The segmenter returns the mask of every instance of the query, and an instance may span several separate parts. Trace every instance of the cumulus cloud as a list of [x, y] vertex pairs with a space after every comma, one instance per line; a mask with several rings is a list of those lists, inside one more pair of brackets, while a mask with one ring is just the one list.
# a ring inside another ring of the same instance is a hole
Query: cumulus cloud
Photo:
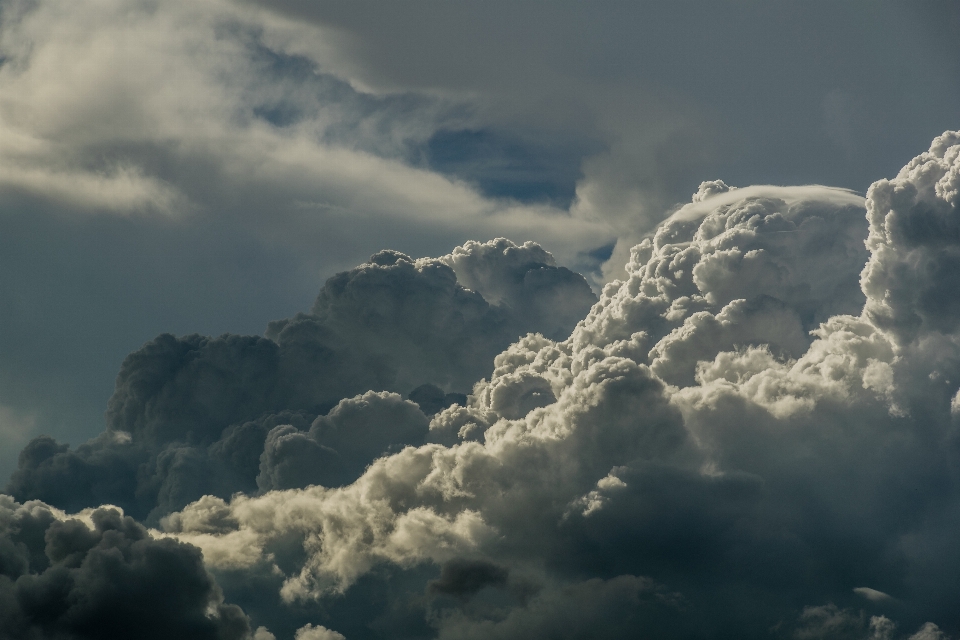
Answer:
[[418, 406], [396, 394], [369, 391], [361, 396], [343, 400], [327, 415], [316, 418], [307, 434], [290, 425], [275, 426], [266, 436], [257, 483], [261, 490], [284, 489], [319, 484], [330, 487], [346, 484], [356, 479], [373, 460], [405, 445], [417, 445], [423, 443], [428, 430], [428, 420]]
[[294, 640], [345, 640], [344, 635], [320, 625], [316, 626], [309, 624], [297, 630]]
[[[951, 623], [951, 607], [944, 595], [951, 569], [931, 567], [932, 552], [951, 568], [960, 558], [942, 547], [960, 498], [953, 483], [952, 383], [959, 362], [941, 323], [907, 346], [895, 326], [874, 321], [870, 272], [878, 254], [875, 242], [863, 248], [867, 228], [861, 199], [839, 190], [760, 187], [726, 190], [709, 185], [633, 250], [627, 279], [609, 284], [598, 303], [565, 341], [530, 335], [495, 357], [493, 373], [475, 385], [465, 405], [452, 405], [433, 416], [428, 437], [439, 444], [412, 447], [374, 462], [355, 482], [340, 489], [295, 489], [221, 503], [223, 529], [214, 532], [200, 502], [164, 520], [166, 532], [208, 550], [209, 562], [281, 571], [268, 552], [282, 539], [307, 553], [300, 569], [287, 573], [282, 592], [290, 602], [349, 592], [360, 578], [384, 563], [410, 568], [428, 560], [443, 567], [429, 590], [456, 595], [461, 604], [432, 614], [441, 637], [510, 637], [548, 632], [543, 619], [572, 630], [609, 622], [595, 633], [619, 638], [640, 624], [666, 638], [731, 629], [750, 638], [779, 624], [796, 637], [894, 638], [897, 629]], [[568, 619], [543, 610], [589, 584], [602, 593], [597, 606], [630, 607]], [[571, 576], [609, 572], [611, 567], [632, 573], [631, 585], [665, 584], [648, 613], [633, 585], [621, 598], [609, 590], [630, 580], [579, 583]], [[508, 584], [525, 574], [536, 595], [518, 599]], [[854, 606], [892, 604], [897, 593], [897, 610], [862, 613]], [[940, 141], [933, 143], [942, 158], [954, 153]], [[933, 363], [938, 375], [915, 375]]]
[[[705, 177], [721, 175], [730, 180], [823, 182], [861, 188], [952, 115], [956, 89], [946, 82], [954, 56], [935, 53], [917, 24], [949, 25], [949, 20], [913, 20], [926, 10], [888, 6], [873, 9], [869, 29], [854, 5], [790, 11], [789, 26], [802, 35], [826, 23], [839, 31], [823, 42], [781, 37], [780, 11], [752, 12], [717, 31], [716, 24], [733, 14], [720, 4], [691, 15], [671, 5], [622, 7], [616, 16], [584, 6], [553, 7], [547, 20], [539, 9], [506, 3], [443, 8], [424, 2], [391, 9], [290, 2], [185, 2], [5, 1], [0, 20], [0, 209], [3, 236], [14, 239], [2, 253], [5, 320], [2, 405], [12, 408], [32, 435], [44, 431], [77, 442], [96, 433], [111, 379], [122, 356], [158, 332], [258, 332], [270, 315], [290, 315], [314, 289], [313, 277], [351, 267], [379, 248], [391, 246], [412, 255], [437, 255], [470, 238], [532, 238], [599, 283], [599, 264], [615, 249], [607, 274], [619, 273], [633, 246]], [[856, 103], [891, 114], [894, 126], [872, 129], [874, 143], [845, 165], [808, 113], [839, 88]], [[889, 101], [884, 91], [892, 72], [911, 84], [912, 101]], [[811, 64], [807, 92], [793, 62], [821, 56], [847, 61], [844, 65]], [[0, 453], [0, 467], [13, 466], [18, 445]], [[789, 87], [767, 67], [792, 68]], [[20, 268], [43, 254], [43, 268]], [[783, 99], [792, 86], [804, 97]], [[884, 27], [896, 38], [875, 38]]]
[[101, 508], [70, 516], [37, 500], [22, 504], [0, 495], [0, 622], [5, 638], [99, 638], [108, 635], [116, 637], [161, 638], [192, 638], [266, 640], [274, 637], [264, 629], [252, 630], [248, 618], [238, 606], [224, 603], [220, 589], [204, 567], [199, 549], [170, 540], [152, 538], [143, 526], [112, 508]]
[[[553, 263], [552, 256], [534, 243], [520, 245], [501, 239], [485, 243], [472, 242], [439, 259], [414, 259], [395, 251], [380, 251], [365, 264], [327, 280], [311, 312], [269, 324], [265, 337], [226, 335], [217, 337], [161, 335], [125, 359], [107, 410], [107, 431], [74, 451], [46, 436], [33, 440], [23, 451], [7, 491], [19, 499], [42, 499], [71, 511], [106, 502], [118, 504], [139, 517], [157, 518], [206, 494], [228, 497], [235, 492], [297, 487], [322, 481], [332, 487], [355, 479], [369, 463], [392, 447], [422, 444], [428, 432], [424, 411], [397, 395], [412, 393], [432, 413], [466, 397], [459, 393], [490, 372], [494, 356], [528, 330], [565, 337], [596, 299], [583, 277]], [[432, 387], [440, 395], [429, 401], [423, 397]], [[473, 288], [460, 284], [458, 270]]]
[[872, 185], [868, 194], [870, 231], [866, 244], [871, 251], [871, 258], [863, 272], [863, 288], [868, 297], [865, 313], [878, 326], [891, 332], [900, 343], [912, 341], [924, 333], [937, 332], [952, 333], [957, 330], [959, 316], [955, 295], [960, 264], [957, 240], [960, 235], [960, 222], [956, 216], [960, 203], [960, 133], [948, 132], [934, 140], [929, 151], [919, 156], [903, 168], [894, 179], [878, 181]]
[[[394, 621], [391, 637], [689, 637], [915, 639], [958, 635], [953, 587], [960, 565], [954, 533], [960, 520], [956, 402], [960, 380], [960, 332], [948, 308], [922, 296], [949, 289], [948, 258], [960, 240], [947, 233], [959, 211], [951, 181], [960, 166], [960, 135], [947, 132], [893, 180], [876, 183], [865, 201], [851, 192], [823, 187], [743, 187], [710, 182], [632, 249], [623, 279], [613, 280], [573, 330], [553, 333], [549, 323], [586, 299], [582, 286], [533, 245], [469, 243], [438, 260], [413, 260], [396, 252], [378, 252], [369, 263], [328, 281], [311, 312], [271, 325], [265, 338], [223, 337], [212, 347], [165, 338], [128, 361], [108, 416], [117, 422], [88, 451], [121, 451], [146, 435], [165, 446], [152, 465], [199, 469], [191, 451], [251, 432], [249, 448], [217, 445], [250, 478], [256, 448], [255, 492], [212, 494], [153, 518], [153, 536], [197, 546], [215, 574], [270, 586], [278, 607], [327, 615], [290, 624], [290, 632], [376, 638], [382, 627], [355, 625], [356, 610]], [[54, 440], [36, 440], [23, 451], [21, 485], [45, 468], [81, 468]], [[547, 328], [495, 346], [505, 333], [543, 321]], [[343, 367], [306, 377], [310, 363], [344, 362]], [[373, 389], [333, 393], [353, 377]], [[270, 418], [251, 417], [260, 402]]]

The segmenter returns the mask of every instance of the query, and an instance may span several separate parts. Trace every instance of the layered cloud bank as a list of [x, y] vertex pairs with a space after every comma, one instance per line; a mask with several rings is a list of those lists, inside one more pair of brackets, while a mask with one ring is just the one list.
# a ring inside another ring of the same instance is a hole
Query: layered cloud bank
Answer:
[[[24, 448], [0, 522], [0, 624], [23, 637], [95, 637], [90, 624], [126, 619], [122, 603], [108, 613], [95, 609], [111, 571], [130, 576], [132, 588], [166, 592], [166, 580], [190, 581], [170, 626], [185, 637], [370, 638], [829, 638], [938, 640], [960, 635], [956, 605], [960, 511], [960, 318], [954, 296], [960, 265], [960, 132], [947, 132], [891, 180], [876, 181], [865, 198], [827, 187], [732, 187], [711, 181], [631, 250], [623, 279], [608, 283], [597, 302], [583, 278], [553, 264], [550, 255], [532, 243], [468, 243], [440, 259], [414, 259], [390, 250], [328, 281], [310, 312], [269, 325], [265, 337], [158, 337], [123, 363], [103, 435], [75, 450], [40, 437]], [[154, 576], [153, 558], [175, 558], [185, 570]], [[32, 594], [57, 580], [55, 604]], [[109, 509], [66, 514], [115, 503], [144, 524]], [[158, 598], [147, 615], [160, 616], [170, 604]]]

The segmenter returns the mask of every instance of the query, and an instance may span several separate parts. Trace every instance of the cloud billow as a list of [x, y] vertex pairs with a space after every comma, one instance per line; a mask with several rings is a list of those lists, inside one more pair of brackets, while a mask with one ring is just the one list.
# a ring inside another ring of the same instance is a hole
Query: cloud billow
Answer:
[[[529, 335], [496, 357], [492, 374], [474, 386], [466, 405], [448, 406], [433, 417], [428, 444], [378, 459], [352, 485], [302, 488], [185, 509], [163, 520], [166, 531], [203, 547], [211, 566], [271, 571], [267, 550], [283, 544], [301, 548], [306, 559], [286, 576], [279, 595], [288, 605], [345, 597], [379, 566], [441, 565], [424, 612], [441, 637], [528, 637], [565, 630], [596, 628], [596, 637], [632, 637], [642, 628], [659, 637], [768, 637], [775, 626], [782, 637], [885, 637], [956, 633], [948, 585], [960, 558], [946, 546], [960, 499], [951, 470], [955, 465], [953, 401], [959, 359], [947, 317], [906, 334], [871, 310], [897, 301], [876, 296], [869, 275], [892, 259], [863, 238], [878, 235], [857, 195], [824, 188], [753, 187], [731, 190], [710, 184], [633, 250], [627, 279], [607, 285], [599, 302], [566, 340]], [[949, 186], [958, 147], [948, 133], [924, 157], [930, 183]], [[948, 187], [927, 189], [927, 206], [947, 220], [957, 215]], [[221, 513], [233, 524], [203, 534], [203, 514]], [[559, 604], [571, 593], [599, 608], [579, 607], [579, 618]], [[905, 171], [893, 183], [907, 192], [914, 174]], [[869, 212], [880, 206], [874, 187], [865, 204]], [[454, 567], [479, 568], [458, 581]], [[937, 287], [936, 270], [926, 270], [927, 285]]]
[[[281, 443], [303, 436], [316, 447], [296, 453], [325, 471], [312, 471], [314, 479], [338, 484], [354, 479], [368, 463], [393, 445], [422, 444], [428, 422], [417, 406], [398, 397], [426, 385], [456, 395], [489, 373], [494, 356], [528, 330], [564, 337], [596, 299], [582, 277], [554, 264], [552, 256], [533, 243], [518, 245], [502, 239], [485, 243], [468, 243], [447, 258], [414, 260], [398, 252], [381, 251], [363, 265], [327, 280], [311, 312], [270, 324], [265, 337], [226, 335], [218, 337], [161, 335], [125, 359], [107, 409], [107, 431], [73, 451], [45, 436], [28, 443], [6, 491], [20, 500], [40, 499], [71, 512], [106, 502], [119, 505], [132, 514], [153, 520], [206, 494], [222, 496], [288, 486], [282, 476], [293, 471], [289, 459], [280, 471]], [[370, 389], [394, 393], [349, 399]], [[293, 432], [283, 439], [274, 431], [282, 425]], [[470, 290], [458, 281], [458, 271], [469, 279]], [[432, 413], [446, 402], [430, 404]]]
[[[30, 443], [8, 490], [68, 503], [72, 476], [92, 505], [112, 490], [108, 478], [133, 478], [154, 536], [197, 547], [227, 596], [249, 594], [250, 584], [269, 585], [270, 614], [258, 609], [273, 633], [309, 637], [566, 638], [824, 638], [941, 640], [959, 635], [954, 588], [960, 565], [954, 534], [959, 523], [960, 329], [949, 298], [956, 268], [960, 134], [947, 132], [891, 180], [874, 183], [866, 197], [825, 187], [732, 187], [711, 181], [632, 249], [624, 278], [608, 283], [593, 307], [581, 281], [554, 266], [539, 246], [472, 242], [437, 260], [416, 260], [388, 251], [328, 282], [310, 313], [272, 324], [265, 338], [160, 338], [127, 360], [109, 409], [107, 432], [73, 452], [47, 438]], [[233, 490], [205, 488], [230, 476]]]
[[0, 500], [0, 627], [7, 638], [65, 638], [75, 640], [109, 637], [170, 638], [225, 640], [272, 640], [272, 636], [261, 629], [254, 632], [246, 615], [235, 605], [225, 604], [218, 586], [204, 567], [199, 549], [168, 539], [154, 539], [142, 525], [110, 508], [91, 510], [72, 518], [40, 502], [17, 503], [3, 495]]

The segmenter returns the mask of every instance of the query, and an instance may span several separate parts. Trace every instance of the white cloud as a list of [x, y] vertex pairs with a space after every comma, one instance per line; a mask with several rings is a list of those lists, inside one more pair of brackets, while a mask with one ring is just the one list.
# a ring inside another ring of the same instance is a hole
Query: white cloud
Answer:
[[[599, 303], [565, 342], [529, 335], [497, 357], [492, 378], [477, 383], [466, 407], [452, 406], [434, 417], [430, 433], [446, 443], [412, 447], [374, 462], [354, 484], [338, 489], [314, 487], [236, 498], [212, 510], [201, 501], [166, 520], [169, 534], [204, 547], [211, 565], [222, 561], [221, 546], [252, 549], [247, 564], [270, 565], [269, 543], [292, 534], [308, 557], [299, 571], [287, 575], [282, 594], [289, 600], [345, 591], [380, 562], [409, 567], [427, 561], [439, 564], [457, 556], [486, 557], [504, 565], [544, 573], [543, 563], [561, 563], [552, 548], [582, 529], [599, 538], [648, 540], [629, 551], [656, 565], [656, 532], [668, 526], [678, 509], [690, 509], [682, 536], [698, 532], [710, 541], [697, 548], [722, 566], [739, 545], [754, 546], [780, 563], [809, 563], [832, 550], [819, 536], [859, 542], [858, 562], [884, 568], [888, 551], [908, 564], [919, 539], [939, 539], [940, 525], [903, 524], [911, 533], [909, 546], [887, 519], [909, 522], [918, 505], [916, 490], [950, 464], [951, 454], [934, 444], [951, 433], [950, 390], [920, 423], [912, 415], [918, 398], [931, 397], [933, 378], [910, 373], [927, 365], [930, 351], [904, 348], [865, 315], [835, 314], [864, 301], [849, 289], [866, 257], [855, 246], [859, 200], [844, 192], [811, 188], [792, 192], [765, 187], [714, 194], [673, 216], [633, 252], [627, 279], [607, 286]], [[868, 620], [841, 608], [811, 607], [797, 619], [797, 638], [847, 630], [878, 639], [892, 637], [893, 621], [878, 615]], [[767, 268], [755, 271], [713, 260], [721, 252], [767, 254]], [[919, 590], [881, 570], [868, 574], [922, 600], [941, 588], [936, 578]], [[878, 603], [890, 599], [882, 590], [853, 583], [845, 591]], [[695, 571], [683, 596], [705, 605]], [[760, 300], [775, 300], [775, 311], [756, 305], [759, 321], [744, 309]], [[960, 359], [940, 353], [939, 369], [960, 368]], [[681, 379], [668, 372], [681, 363], [691, 377]], [[715, 275], [736, 268], [729, 285]], [[813, 328], [810, 342], [797, 326]], [[786, 526], [788, 539], [771, 533]], [[960, 500], [951, 489], [948, 503]], [[829, 579], [851, 579], [843, 572]]]
[[889, 595], [880, 591], [866, 587], [858, 587], [853, 589], [854, 592], [870, 601], [877, 602], [888, 602], [894, 599]]
[[295, 640], [345, 640], [345, 636], [335, 631], [329, 629], [321, 625], [315, 625], [309, 624], [298, 629], [295, 635]]

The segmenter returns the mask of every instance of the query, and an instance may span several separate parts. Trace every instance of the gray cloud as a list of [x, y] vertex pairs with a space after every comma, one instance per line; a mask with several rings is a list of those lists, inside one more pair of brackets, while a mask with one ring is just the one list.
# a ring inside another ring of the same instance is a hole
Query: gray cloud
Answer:
[[[599, 147], [583, 153], [572, 211], [605, 219], [623, 239], [621, 268], [631, 247], [705, 175], [722, 175], [732, 182], [837, 184], [862, 191], [877, 177], [893, 170], [917, 148], [956, 120], [956, 84], [942, 80], [956, 75], [956, 46], [943, 35], [944, 24], [956, 24], [956, 10], [941, 2], [909, 7], [858, 2], [770, 7], [725, 2], [596, 7], [571, 3], [545, 10], [507, 2], [465, 3], [439, 9], [430, 1], [374, 11], [365, 3], [283, 1], [255, 3], [275, 13], [315, 24], [341, 46], [337, 56], [304, 41], [299, 50], [324, 64], [331, 73], [381, 95], [399, 91], [429, 91], [447, 96], [476, 96], [475, 128], [538, 133], [541, 139], [589, 140]], [[920, 107], [900, 96], [931, 93], [939, 94]]]
[[956, 290], [958, 266], [957, 244], [960, 239], [960, 226], [956, 213], [960, 205], [960, 170], [954, 153], [960, 139], [955, 132], [948, 132], [934, 140], [929, 152], [917, 157], [892, 180], [882, 180], [872, 185], [869, 194], [870, 235], [866, 243], [873, 254], [863, 273], [864, 289], [868, 296], [867, 315], [879, 326], [892, 332], [899, 341], [911, 341], [923, 333], [934, 331], [953, 333], [957, 327], [957, 310], [952, 292]]
[[[161, 335], [126, 358], [107, 408], [107, 431], [73, 451], [45, 436], [26, 446], [6, 491], [20, 499], [43, 499], [64, 509], [76, 510], [106, 502], [118, 504], [140, 517], [157, 518], [206, 494], [228, 497], [235, 492], [297, 487], [316, 481], [335, 486], [354, 480], [373, 459], [396, 446], [423, 444], [428, 422], [419, 408], [396, 395], [371, 393], [346, 400], [369, 389], [409, 393], [428, 385], [443, 385], [435, 410], [489, 372], [494, 355], [529, 330], [564, 337], [596, 299], [582, 277], [554, 264], [551, 255], [533, 243], [519, 246], [502, 239], [485, 243], [469, 242], [446, 258], [414, 260], [396, 251], [381, 251], [364, 265], [329, 279], [310, 313], [269, 324], [266, 337], [224, 335], [217, 338]], [[457, 267], [475, 290], [466, 289], [449, 263]]]
[[568, 213], [536, 198], [531, 203], [482, 194], [469, 179], [440, 175], [418, 159], [437, 130], [467, 126], [465, 100], [412, 92], [383, 96], [368, 94], [325, 71], [324, 65], [295, 51], [297, 41], [324, 42], [325, 32], [241, 4], [209, 0], [198, 3], [96, 3], [84, 4], [6, 2], [0, 20], [0, 105], [4, 146], [0, 153], [0, 224], [3, 240], [0, 311], [11, 328], [0, 349], [0, 426], [11, 444], [0, 455], [4, 475], [28, 437], [43, 431], [76, 444], [100, 432], [103, 401], [110, 395], [112, 379], [123, 356], [157, 333], [257, 333], [267, 320], [294, 313], [316, 292], [316, 279], [350, 268], [387, 245], [414, 255], [437, 255], [471, 238], [506, 236], [538, 239], [553, 250], [564, 264], [598, 263], [580, 254], [610, 242], [613, 233], [601, 223], [573, 219]]
[[355, 480], [374, 459], [406, 445], [418, 445], [423, 443], [428, 430], [428, 420], [417, 405], [395, 394], [371, 391], [357, 397], [343, 400], [325, 416], [317, 417], [307, 434], [290, 425], [277, 426], [267, 434], [260, 462], [260, 470], [256, 480], [260, 490], [285, 489], [320, 484], [328, 487], [346, 484]]
[[608, 639], [636, 637], [638, 630], [653, 627], [662, 620], [679, 614], [679, 605], [656, 584], [642, 578], [625, 575], [606, 580], [594, 579], [560, 588], [547, 590], [538, 594], [524, 609], [515, 609], [502, 619], [472, 619], [460, 612], [441, 618], [438, 638], [472, 639], [477, 638], [515, 639], [535, 637], [587, 637]]
[[461, 597], [468, 597], [487, 587], [502, 588], [506, 586], [509, 573], [508, 569], [484, 560], [474, 560], [455, 558], [445, 563], [442, 567], [440, 577], [428, 584], [428, 590], [433, 593]]
[[109, 507], [88, 511], [73, 519], [41, 502], [17, 503], [3, 495], [0, 502], [0, 618], [5, 638], [61, 638], [78, 639], [104, 637], [191, 638], [269, 640], [274, 637], [264, 629], [252, 630], [248, 618], [238, 606], [225, 604], [219, 588], [204, 568], [200, 550], [168, 539], [156, 540], [139, 524]]

